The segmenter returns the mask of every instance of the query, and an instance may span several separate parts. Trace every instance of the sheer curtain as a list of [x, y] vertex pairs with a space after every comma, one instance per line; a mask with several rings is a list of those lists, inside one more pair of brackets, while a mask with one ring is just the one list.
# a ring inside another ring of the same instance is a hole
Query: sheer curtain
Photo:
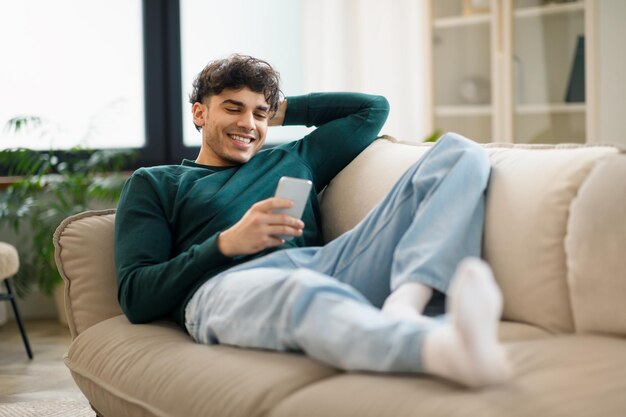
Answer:
[[381, 133], [388, 134], [407, 141], [421, 141], [431, 133], [432, 121], [428, 81], [430, 69], [429, 46], [429, 22], [427, 2], [422, 0], [395, 0], [391, 1], [369, 0], [302, 0], [302, 38], [303, 80], [304, 88], [309, 91], [355, 91], [386, 95], [391, 105], [391, 114]]

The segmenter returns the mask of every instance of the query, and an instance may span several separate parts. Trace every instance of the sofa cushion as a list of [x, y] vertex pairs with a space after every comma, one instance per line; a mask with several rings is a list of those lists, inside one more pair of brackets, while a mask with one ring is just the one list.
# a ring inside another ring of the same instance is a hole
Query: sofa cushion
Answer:
[[577, 331], [587, 332], [591, 331], [612, 333], [626, 335], [626, 254], [624, 244], [626, 240], [626, 154], [613, 155], [595, 168], [581, 187], [577, 196], [572, 205], [566, 240], [568, 276], [571, 293], [573, 312]]
[[357, 416], [361, 417], [396, 416], [411, 416], [448, 417], [452, 416], [511, 417], [521, 416], [582, 417], [596, 416], [609, 417], [624, 417], [626, 407], [626, 339], [573, 335], [562, 335], [553, 337], [507, 343], [506, 347], [515, 369], [515, 377], [511, 382], [478, 391], [462, 389], [452, 383], [432, 378], [397, 375], [379, 375], [364, 373], [343, 373], [308, 386], [292, 394], [271, 412], [268, 417], [298, 417]]
[[508, 320], [519, 321], [534, 324], [553, 332], [572, 332], [574, 329], [567, 278], [564, 242], [567, 227], [570, 204], [576, 195], [580, 186], [596, 163], [606, 157], [618, 151], [612, 147], [570, 146], [525, 146], [521, 145], [506, 147], [493, 145], [488, 148], [493, 166], [487, 200], [483, 256], [491, 265], [505, 298], [503, 317]]
[[101, 322], [83, 331], [73, 342], [64, 360], [78, 385], [96, 409], [106, 416], [223, 416], [242, 417], [263, 416], [282, 399], [305, 386], [321, 379], [334, 375], [337, 371], [314, 361], [300, 354], [289, 354], [221, 346], [208, 346], [195, 343], [173, 323], [161, 322], [144, 325], [131, 325], [124, 316], [118, 316]]
[[[294, 392], [340, 373], [301, 354], [286, 354], [225, 346], [208, 346], [193, 343], [189, 336], [171, 322], [159, 322], [148, 325], [133, 325], [122, 315], [98, 323], [82, 332], [72, 343], [65, 359], [75, 381], [96, 409], [105, 416], [246, 416], [265, 415], [272, 408]], [[528, 325], [503, 322], [500, 327], [500, 334], [508, 340], [536, 339], [548, 336], [544, 331]]]
[[498, 338], [502, 341], [506, 341], [527, 340], [548, 337], [552, 335], [545, 330], [535, 326], [523, 323], [507, 321], [500, 321], [498, 328]]
[[61, 223], [54, 234], [55, 256], [57, 267], [65, 283], [65, 305], [70, 331], [73, 338], [94, 324], [122, 313], [117, 298], [117, 289], [113, 247], [114, 243], [113, 238], [114, 210], [87, 211], [70, 217]]
[[[491, 265], [504, 296], [504, 319], [528, 323], [542, 327], [552, 332], [570, 332], [574, 329], [567, 282], [564, 242], [567, 226], [569, 207], [580, 186], [596, 163], [609, 155], [617, 153], [617, 149], [609, 146], [487, 144], [486, 146], [493, 167], [487, 200], [483, 256]], [[321, 203], [324, 237], [330, 240], [353, 227], [379, 202], [401, 174], [430, 148], [430, 144], [403, 143], [389, 137], [375, 142], [363, 152], [333, 180], [325, 192]]]

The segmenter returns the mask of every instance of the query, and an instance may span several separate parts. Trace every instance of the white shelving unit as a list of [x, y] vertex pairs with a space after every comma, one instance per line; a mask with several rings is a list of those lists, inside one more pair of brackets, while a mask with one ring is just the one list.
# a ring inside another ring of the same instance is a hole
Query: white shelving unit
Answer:
[[585, 104], [573, 103], [542, 103], [538, 104], [521, 104], [516, 107], [516, 112], [519, 114], [542, 114], [559, 113], [580, 114], [584, 114], [586, 108]]
[[[489, 0], [489, 10], [471, 13], [472, 0], [430, 0], [432, 31], [432, 84], [433, 128], [442, 131], [453, 130], [480, 141], [539, 143], [589, 142], [589, 126], [595, 124], [594, 120], [589, 120], [594, 113], [588, 111], [588, 103], [566, 101], [578, 38], [586, 35], [591, 25], [584, 20], [588, 10], [597, 0], [558, 1], [538, 0]], [[585, 93], [590, 89], [589, 73], [593, 66], [585, 62]]]
[[434, 28], [438, 29], [447, 28], [463, 27], [466, 26], [488, 24], [490, 23], [490, 16], [486, 14], [481, 15], [459, 16], [455, 16], [443, 18], [436, 19], [433, 23]]
[[529, 7], [521, 9], [515, 9], [514, 14], [515, 18], [536, 17], [540, 17], [552, 15], [563, 15], [577, 11], [584, 11], [585, 6], [583, 1], [576, 1], [578, 2], [566, 3], [548, 3], [541, 6]]

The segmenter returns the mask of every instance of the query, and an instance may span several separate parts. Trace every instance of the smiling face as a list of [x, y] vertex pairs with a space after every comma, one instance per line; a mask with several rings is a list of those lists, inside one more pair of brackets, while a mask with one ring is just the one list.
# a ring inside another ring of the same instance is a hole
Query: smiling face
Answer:
[[196, 162], [201, 164], [215, 166], [234, 166], [246, 163], [261, 149], [266, 137], [270, 107], [262, 93], [257, 93], [245, 87], [239, 90], [225, 89], [220, 93], [204, 99], [202, 103], [198, 102], [193, 104], [192, 109], [194, 123], [202, 128], [202, 143], [200, 152]]

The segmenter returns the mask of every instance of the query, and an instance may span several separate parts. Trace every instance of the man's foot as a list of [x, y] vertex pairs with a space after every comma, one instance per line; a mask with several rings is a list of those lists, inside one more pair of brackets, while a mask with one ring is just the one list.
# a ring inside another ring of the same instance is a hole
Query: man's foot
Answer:
[[382, 313], [388, 317], [400, 320], [408, 320], [421, 323], [432, 323], [436, 322], [432, 318], [422, 315], [423, 310], [430, 299], [432, 295], [432, 289], [424, 284], [410, 282], [402, 285], [388, 296], [382, 307]]
[[448, 298], [448, 310], [451, 320], [429, 332], [424, 339], [422, 355], [424, 372], [446, 378], [470, 387], [480, 387], [505, 382], [510, 376], [511, 370], [506, 354], [497, 337], [497, 331], [502, 308], [502, 297], [493, 277], [491, 270], [486, 263], [476, 258], [468, 258], [461, 262], [452, 281]]

